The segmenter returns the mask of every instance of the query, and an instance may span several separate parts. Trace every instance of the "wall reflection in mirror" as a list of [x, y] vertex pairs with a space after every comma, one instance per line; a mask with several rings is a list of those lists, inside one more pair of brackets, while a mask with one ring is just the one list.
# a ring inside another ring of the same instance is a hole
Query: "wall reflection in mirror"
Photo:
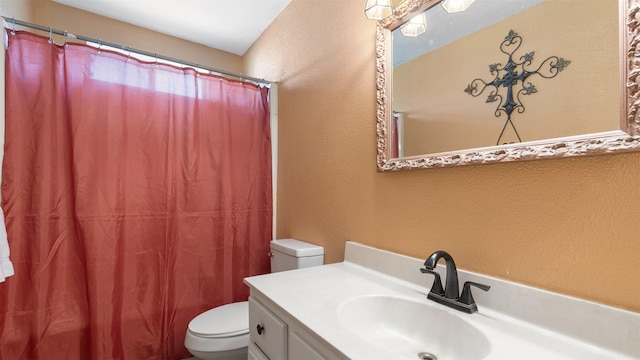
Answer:
[[425, 11], [426, 31], [413, 36], [402, 35], [402, 26], [392, 31], [393, 56], [392, 94], [390, 128], [390, 158], [399, 158], [493, 146], [504, 128], [506, 117], [497, 115], [496, 107], [485, 103], [486, 97], [473, 98], [464, 92], [470, 81], [477, 78], [491, 79], [490, 66], [498, 63], [502, 69], [506, 64], [507, 58], [499, 46], [512, 28], [525, 39], [525, 44], [514, 53], [514, 59], [522, 61], [521, 57], [531, 52], [535, 52], [530, 68], [536, 69], [549, 55], [558, 55], [571, 60], [571, 65], [553, 80], [529, 78], [535, 84], [536, 92], [526, 97], [526, 111], [513, 116], [511, 120], [518, 133], [506, 132], [501, 141], [506, 143], [529, 142], [620, 130], [620, 94], [619, 9], [618, 0], [477, 0], [467, 4], [465, 11], [447, 12], [441, 3]]

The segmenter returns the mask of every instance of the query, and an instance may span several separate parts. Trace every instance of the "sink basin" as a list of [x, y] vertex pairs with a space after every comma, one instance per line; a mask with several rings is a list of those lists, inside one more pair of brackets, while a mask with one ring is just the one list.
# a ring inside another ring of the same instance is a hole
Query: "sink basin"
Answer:
[[487, 338], [471, 324], [464, 320], [464, 316], [477, 316], [479, 315], [457, 314], [445, 308], [440, 309], [437, 304], [428, 304], [426, 297], [423, 302], [399, 297], [379, 295], [380, 296], [365, 296], [348, 299], [338, 307], [338, 316], [342, 325], [372, 345], [388, 351], [407, 353], [407, 358], [420, 359], [436, 359], [440, 360], [455, 359], [471, 360], [484, 358], [489, 354], [491, 347]]

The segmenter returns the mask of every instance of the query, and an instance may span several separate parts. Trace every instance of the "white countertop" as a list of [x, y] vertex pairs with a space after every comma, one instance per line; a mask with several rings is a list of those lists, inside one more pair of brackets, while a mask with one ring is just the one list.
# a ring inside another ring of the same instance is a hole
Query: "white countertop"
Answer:
[[[438, 307], [469, 323], [488, 338], [491, 350], [483, 359], [525, 360], [530, 359], [607, 359], [640, 359], [640, 346], [622, 344], [623, 349], [608, 348], [581, 339], [570, 334], [554, 331], [544, 324], [533, 324], [521, 318], [514, 317], [483, 305], [483, 300], [502, 293], [499, 284], [491, 283], [493, 289], [485, 294], [478, 290], [473, 293], [480, 311], [474, 314], [467, 314], [445, 307], [426, 298], [433, 276], [418, 275], [407, 280], [383, 273], [402, 272], [402, 266], [392, 263], [396, 261], [403, 262], [408, 270], [419, 274], [420, 260], [400, 256], [394, 259], [382, 258], [385, 265], [394, 268], [389, 271], [382, 269], [375, 270], [359, 265], [368, 261], [359, 261], [362, 251], [377, 255], [378, 250], [356, 244], [349, 244], [352, 248], [347, 251], [347, 262], [257, 276], [245, 279], [253, 294], [257, 293], [275, 303], [278, 307], [348, 358], [368, 360], [379, 359], [418, 359], [417, 353], [428, 350], [423, 344], [415, 343], [415, 347], [387, 348], [367, 340], [367, 336], [355, 333], [341, 322], [338, 309], [347, 300], [362, 296], [377, 295], [400, 297]], [[631, 338], [624, 341], [633, 342], [640, 333], [640, 319], [637, 323], [639, 328], [625, 332]], [[623, 311], [623, 315], [638, 316], [628, 323], [633, 327], [640, 315]], [[421, 325], [437, 331], [438, 325], [425, 322]], [[472, 280], [486, 283], [491, 278], [477, 279]], [[395, 255], [384, 251], [382, 256], [386, 257]], [[421, 321], [418, 313], [415, 320], [419, 325]], [[418, 285], [415, 280], [424, 282], [424, 286]], [[461, 275], [460, 285], [465, 277]], [[447, 360], [439, 355], [439, 360]]]

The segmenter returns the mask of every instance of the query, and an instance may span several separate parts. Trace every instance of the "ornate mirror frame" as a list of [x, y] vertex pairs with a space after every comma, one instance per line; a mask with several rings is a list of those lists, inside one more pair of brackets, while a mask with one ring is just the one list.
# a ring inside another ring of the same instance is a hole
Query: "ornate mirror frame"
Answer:
[[427, 9], [437, 4], [441, 0], [407, 0], [397, 7], [392, 15], [378, 22], [376, 37], [376, 110], [377, 132], [377, 168], [379, 172], [443, 167], [566, 157], [640, 151], [640, 0], [620, 0], [620, 47], [621, 55], [620, 77], [621, 81], [620, 130], [572, 137], [457, 151], [400, 158], [391, 158], [390, 154], [391, 86], [392, 63], [391, 56], [391, 31], [401, 25], [409, 14]]

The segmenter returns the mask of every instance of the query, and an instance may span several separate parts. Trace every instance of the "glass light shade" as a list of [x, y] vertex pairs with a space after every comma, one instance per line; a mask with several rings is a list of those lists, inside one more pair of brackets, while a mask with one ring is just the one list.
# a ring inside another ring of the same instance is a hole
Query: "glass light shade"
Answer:
[[391, 0], [367, 0], [365, 8], [365, 14], [368, 19], [375, 20], [379, 20], [383, 19], [392, 14], [393, 9], [391, 4]]
[[408, 22], [402, 26], [400, 30], [403, 35], [409, 37], [415, 37], [425, 32], [426, 32], [427, 27], [425, 14], [422, 13], [412, 18], [412, 19]]
[[449, 13], [452, 13], [464, 11], [476, 0], [445, 0], [442, 4], [443, 8]]

